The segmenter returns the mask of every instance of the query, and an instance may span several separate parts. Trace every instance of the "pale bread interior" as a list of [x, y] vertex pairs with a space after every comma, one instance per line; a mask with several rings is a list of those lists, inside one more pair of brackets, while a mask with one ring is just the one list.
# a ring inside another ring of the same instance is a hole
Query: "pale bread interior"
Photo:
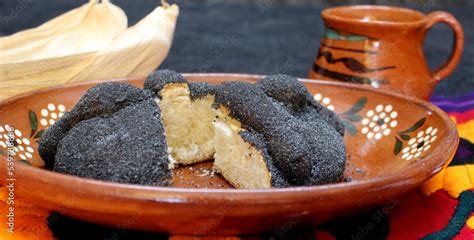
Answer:
[[166, 85], [160, 92], [162, 99], [157, 101], [160, 107], [166, 135], [166, 139], [168, 146], [168, 150], [175, 164], [190, 164], [203, 161], [212, 158], [215, 151], [214, 135], [212, 123], [215, 114], [211, 107], [214, 100], [213, 96], [207, 96], [191, 102], [188, 84], [175, 83]]
[[157, 99], [161, 112], [170, 158], [170, 166], [173, 167], [175, 163], [185, 165], [195, 163], [214, 158], [214, 168], [231, 184], [237, 188], [271, 188], [271, 176], [261, 151], [242, 139], [238, 132], [246, 130], [240, 127], [240, 123], [228, 115], [228, 109], [222, 107], [217, 110], [213, 109], [214, 96], [210, 95], [191, 101], [188, 84], [174, 83], [165, 86], [160, 92], [161, 100]]
[[214, 123], [214, 128], [216, 143], [216, 152], [214, 155], [214, 168], [230, 183], [237, 188], [271, 188], [271, 173], [269, 172], [261, 151], [257, 149], [252, 145], [244, 141], [239, 134], [240, 131], [246, 131], [231, 122], [233, 120], [227, 121], [221, 118], [217, 118]]

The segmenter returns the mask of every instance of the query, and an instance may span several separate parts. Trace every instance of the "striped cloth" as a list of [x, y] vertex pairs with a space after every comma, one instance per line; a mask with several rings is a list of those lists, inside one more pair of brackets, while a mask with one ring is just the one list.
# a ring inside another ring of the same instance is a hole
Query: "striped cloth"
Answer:
[[[289, 231], [283, 239], [353, 239], [357, 240], [370, 239], [408, 240], [413, 239], [455, 239], [459, 240], [474, 239], [474, 107], [474, 93], [458, 97], [432, 97], [431, 101], [449, 114], [452, 119], [457, 125], [461, 141], [455, 157], [449, 166], [420, 188], [411, 192], [399, 199], [393, 200], [384, 207], [354, 216], [336, 220], [313, 229], [293, 231]], [[191, 237], [170, 236], [163, 234], [119, 230], [95, 225], [72, 219], [42, 210], [29, 203], [19, 200], [15, 200], [16, 207], [15, 212], [15, 235], [6, 233], [6, 224], [0, 224], [0, 239], [132, 239], [200, 239]], [[281, 238], [270, 233], [259, 236], [237, 236], [223, 239], [276, 239]], [[6, 212], [6, 192], [4, 187], [0, 187], [0, 213]], [[2, 223], [6, 222], [6, 216], [1, 213], [0, 218]]]
[[460, 144], [454, 158], [447, 168], [442, 171], [420, 188], [407, 194], [400, 199], [394, 200], [384, 207], [360, 215], [338, 220], [322, 226], [316, 232], [316, 239], [387, 239], [392, 240], [431, 239], [441, 239], [474, 240], [474, 121], [474, 92], [464, 96], [454, 97], [433, 96], [430, 101], [446, 112], [457, 125], [460, 138]]
[[460, 144], [455, 156], [449, 166], [424, 185], [419, 191], [410, 194], [401, 200], [400, 206], [389, 215], [390, 221], [390, 234], [387, 239], [470, 239], [474, 239], [474, 134], [474, 92], [464, 96], [452, 97], [433, 96], [430, 101], [446, 112], [457, 125], [460, 137]]

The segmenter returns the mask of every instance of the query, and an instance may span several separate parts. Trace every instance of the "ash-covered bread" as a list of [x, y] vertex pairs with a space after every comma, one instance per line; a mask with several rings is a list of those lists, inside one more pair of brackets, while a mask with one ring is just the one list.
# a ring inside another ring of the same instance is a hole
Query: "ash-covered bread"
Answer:
[[171, 173], [168, 167], [168, 158], [167, 147], [164, 134], [164, 129], [161, 123], [160, 111], [157, 105], [153, 100], [149, 99], [131, 106], [125, 107], [108, 117], [97, 117], [79, 122], [60, 141], [57, 149], [56, 160], [54, 166], [54, 171], [82, 177], [116, 182], [137, 184], [166, 186], [170, 184]]
[[150, 75], [146, 80], [144, 85], [144, 89], [151, 92], [155, 96], [161, 110], [163, 122], [166, 134], [166, 139], [173, 161], [178, 164], [189, 164], [211, 159], [215, 151], [214, 132], [212, 122], [215, 118], [215, 114], [211, 107], [214, 101], [214, 87], [208, 84], [202, 83], [189, 84], [181, 75], [173, 71], [167, 70], [160, 70]]
[[[253, 84], [241, 82], [226, 82], [218, 86], [216, 91], [215, 104], [219, 118], [224, 119], [229, 126], [237, 126], [243, 129], [252, 129], [262, 135], [265, 141], [267, 150], [272, 159], [275, 166], [283, 175], [290, 185], [313, 185], [336, 182], [342, 178], [345, 162], [345, 149], [342, 137], [334, 128], [325, 121], [320, 121], [314, 124], [310, 124], [292, 115], [283, 106], [267, 96], [263, 90]], [[252, 174], [252, 169], [243, 169], [245, 174]]]
[[89, 89], [72, 110], [45, 131], [39, 143], [39, 152], [49, 169], [74, 175], [112, 181], [129, 183], [161, 185], [168, 185], [167, 178], [171, 177], [170, 172], [167, 168], [169, 162], [166, 144], [158, 106], [151, 98], [150, 94], [143, 90], [124, 83], [103, 83]]
[[153, 96], [157, 97], [161, 99], [160, 91], [166, 86], [169, 84], [177, 84], [178, 86], [182, 84], [187, 86], [187, 81], [184, 79], [182, 75], [175, 72], [176, 71], [168, 70], [160, 70], [158, 71], [152, 72], [147, 78], [144, 84], [144, 90], [146, 90], [153, 94]]
[[152, 185], [169, 185], [171, 177], [171, 169], [175, 164], [190, 164], [214, 158], [214, 168], [236, 188], [264, 188], [322, 184], [338, 182], [342, 178], [345, 162], [344, 129], [341, 121], [335, 114], [318, 104], [304, 86], [294, 78], [283, 75], [270, 76], [254, 84], [242, 82], [226, 82], [218, 86], [205, 83], [189, 83], [178, 73], [168, 70], [153, 72], [146, 80], [143, 91], [128, 84], [114, 83], [100, 84], [88, 91], [80, 100], [78, 104], [45, 132], [40, 142], [39, 151], [47, 166], [55, 171], [84, 177], [117, 182]]
[[214, 96], [215, 94], [216, 89], [214, 85], [204, 82], [197, 82], [195, 83], [189, 83], [189, 87], [191, 100], [195, 100], [208, 96]]
[[320, 119], [324, 120], [332, 126], [342, 135], [344, 134], [344, 126], [342, 121], [335, 113], [324, 107], [316, 101], [306, 87], [294, 77], [282, 74], [269, 75], [255, 84], [262, 89], [268, 96], [274, 99], [281, 104], [293, 115], [299, 119], [308, 122], [316, 122]]
[[45, 163], [45, 167], [52, 170], [56, 153], [56, 149], [59, 142], [66, 134], [66, 133], [78, 123], [82, 121], [96, 117], [106, 117], [110, 116], [122, 108], [133, 105], [150, 98], [149, 94], [141, 89], [132, 86], [128, 84], [120, 83], [105, 83], [97, 85], [86, 92], [71, 111], [67, 113], [62, 117], [53, 125], [45, 131], [39, 143], [39, 153]]

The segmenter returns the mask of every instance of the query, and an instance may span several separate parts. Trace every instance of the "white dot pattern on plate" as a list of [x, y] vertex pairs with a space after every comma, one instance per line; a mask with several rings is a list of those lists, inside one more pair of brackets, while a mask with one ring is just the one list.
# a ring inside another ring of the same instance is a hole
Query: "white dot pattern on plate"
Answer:
[[389, 135], [394, 127], [395, 128], [398, 124], [397, 118], [398, 114], [394, 109], [392, 105], [388, 104], [389, 105], [378, 104], [374, 109], [370, 110], [366, 113], [366, 117], [363, 118], [361, 122], [363, 126], [361, 130], [361, 133], [366, 135], [368, 139], [373, 139], [378, 140], [385, 136]]
[[3, 133], [2, 139], [1, 137], [0, 140], [0, 148], [6, 152], [7, 152], [9, 148], [8, 146], [11, 139], [8, 135], [9, 132], [12, 133], [16, 146], [12, 147], [13, 150], [20, 159], [23, 160], [31, 159], [32, 158], [35, 151], [31, 145], [31, 144], [30, 140], [24, 137], [22, 139], [23, 134], [20, 130], [12, 128], [10, 125], [5, 125], [1, 127], [0, 128], [0, 134]]
[[408, 146], [404, 147], [402, 150], [402, 159], [404, 159], [408, 161], [419, 157], [431, 148], [431, 143], [432, 143], [436, 140], [437, 136], [438, 128], [429, 127], [425, 130], [422, 130], [417, 133], [415, 137], [411, 138], [408, 142]]
[[321, 94], [320, 93], [316, 93], [314, 96], [314, 99], [322, 105], [332, 111], [336, 110], [333, 104], [331, 104], [331, 99], [329, 97], [325, 97]]
[[60, 118], [64, 115], [66, 111], [66, 107], [64, 105], [60, 104], [56, 106], [55, 104], [51, 103], [49, 103], [46, 108], [45, 108], [40, 111], [42, 117], [39, 121], [40, 125], [46, 128], [50, 127], [52, 125]]

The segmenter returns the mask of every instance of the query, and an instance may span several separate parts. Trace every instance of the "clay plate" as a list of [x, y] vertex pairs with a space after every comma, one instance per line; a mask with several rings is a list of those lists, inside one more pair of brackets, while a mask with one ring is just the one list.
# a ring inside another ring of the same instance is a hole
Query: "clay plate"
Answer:
[[[40, 168], [42, 162], [37, 153], [37, 141], [43, 131], [64, 112], [72, 108], [85, 91], [98, 82], [85, 83], [58, 87], [34, 92], [0, 103], [0, 151], [6, 153], [4, 134], [13, 126], [16, 130], [16, 160], [14, 176], [16, 180], [15, 194], [39, 206], [76, 218], [107, 225], [153, 231], [199, 235], [255, 233], [275, 229], [289, 223], [296, 227], [315, 225], [336, 217], [353, 213], [386, 203], [401, 194], [417, 187], [438, 172], [452, 159], [458, 143], [458, 137], [455, 125], [444, 112], [424, 101], [349, 84], [301, 79], [316, 99], [339, 114], [345, 122], [348, 159], [345, 176], [353, 181], [321, 186], [260, 190], [245, 190], [229, 189], [229, 185], [217, 174], [213, 174], [209, 163], [203, 163], [174, 170], [174, 188], [120, 184], [91, 180], [51, 172]], [[185, 74], [189, 81], [218, 83], [225, 80], [237, 80], [253, 82], [263, 76], [232, 74]], [[121, 79], [112, 81], [126, 82], [141, 87], [144, 79]], [[6, 179], [6, 161], [0, 161], [2, 166], [1, 173], [2, 180]]]

